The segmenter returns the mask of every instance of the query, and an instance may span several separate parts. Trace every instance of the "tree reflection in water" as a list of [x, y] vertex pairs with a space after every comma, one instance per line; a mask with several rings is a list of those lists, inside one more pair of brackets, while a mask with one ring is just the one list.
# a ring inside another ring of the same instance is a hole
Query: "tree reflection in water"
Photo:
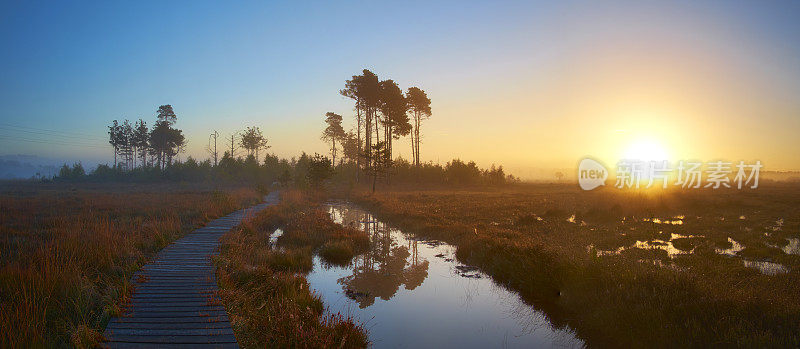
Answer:
[[330, 209], [331, 217], [338, 223], [357, 227], [365, 232], [370, 236], [371, 246], [368, 251], [355, 257], [351, 265], [352, 275], [340, 278], [336, 281], [342, 285], [346, 295], [357, 302], [362, 309], [374, 304], [376, 296], [386, 301], [391, 299], [403, 284], [407, 290], [412, 290], [421, 285], [428, 275], [428, 261], [419, 257], [418, 252], [418, 241], [410, 238], [404, 246], [397, 242], [402, 233], [384, 224], [379, 222], [370, 214], [341, 205], [331, 205]]

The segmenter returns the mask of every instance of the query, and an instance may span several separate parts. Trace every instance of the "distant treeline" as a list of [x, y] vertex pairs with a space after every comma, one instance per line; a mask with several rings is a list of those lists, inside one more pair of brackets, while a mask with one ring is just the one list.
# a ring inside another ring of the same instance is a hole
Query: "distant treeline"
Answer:
[[[53, 180], [57, 181], [128, 182], [177, 181], [197, 182], [202, 181], [227, 182], [245, 182], [264, 185], [270, 185], [275, 182], [303, 187], [313, 186], [331, 182], [343, 184], [354, 183], [355, 164], [341, 162], [333, 168], [329, 159], [319, 155], [312, 156], [305, 153], [298, 157], [289, 159], [279, 158], [274, 155], [266, 155], [262, 161], [257, 161], [253, 154], [239, 158], [233, 158], [226, 152], [216, 167], [211, 160], [198, 161], [190, 157], [184, 161], [174, 161], [162, 169], [157, 166], [146, 165], [126, 170], [121, 163], [115, 167], [103, 164], [88, 172], [79, 162], [71, 166], [64, 164]], [[393, 161], [391, 183], [418, 183], [452, 185], [496, 185], [519, 181], [514, 176], [506, 174], [501, 166], [482, 170], [473, 162], [466, 162], [455, 159], [443, 165], [429, 163], [423, 163], [416, 167], [407, 160], [400, 158]]]
[[[480, 168], [473, 162], [466, 162], [455, 159], [443, 165], [420, 162], [421, 121], [431, 116], [431, 102], [424, 90], [412, 86], [404, 92], [392, 79], [380, 80], [376, 74], [364, 69], [361, 74], [345, 81], [345, 88], [338, 92], [354, 101], [354, 128], [345, 133], [342, 115], [331, 112], [325, 114], [325, 127], [321, 139], [330, 143], [330, 158], [318, 155], [310, 156], [304, 153], [298, 158], [281, 159], [274, 155], [259, 157], [259, 150], [271, 148], [258, 126], [247, 127], [246, 131], [236, 132], [223, 142], [227, 149], [220, 158], [217, 143], [219, 135], [215, 130], [211, 135], [207, 149], [212, 158], [201, 162], [189, 156], [185, 161], [176, 160], [178, 154], [183, 153], [186, 144], [182, 130], [175, 127], [178, 118], [171, 105], [161, 105], [156, 112], [156, 121], [151, 129], [142, 118], [135, 122], [113, 120], [108, 129], [109, 142], [114, 152], [114, 166], [103, 164], [88, 172], [80, 163], [69, 166], [65, 164], [53, 179], [57, 181], [129, 181], [133, 182], [182, 181], [246, 182], [267, 185], [274, 183], [291, 184], [301, 187], [318, 186], [331, 182], [342, 184], [365, 182], [375, 190], [376, 184], [387, 185], [398, 183], [460, 185], [498, 185], [519, 180], [505, 173], [502, 167]], [[412, 151], [411, 161], [393, 155], [393, 141], [409, 135]], [[236, 150], [246, 150], [246, 155], [240, 156]]]

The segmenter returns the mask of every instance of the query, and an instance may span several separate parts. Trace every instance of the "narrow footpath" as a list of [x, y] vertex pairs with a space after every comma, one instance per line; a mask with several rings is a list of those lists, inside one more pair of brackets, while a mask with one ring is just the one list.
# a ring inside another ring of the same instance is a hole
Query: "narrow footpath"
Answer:
[[238, 348], [226, 311], [220, 299], [216, 296], [217, 286], [211, 257], [218, 253], [221, 237], [247, 217], [279, 202], [279, 192], [272, 192], [265, 198], [265, 202], [255, 206], [237, 211], [212, 221], [205, 226], [190, 233], [161, 250], [153, 261], [143, 267], [133, 278], [134, 289], [130, 306], [122, 317], [112, 318], [103, 334], [106, 340], [101, 346], [109, 348], [126, 348], [157, 347], [162, 348], [183, 347]]

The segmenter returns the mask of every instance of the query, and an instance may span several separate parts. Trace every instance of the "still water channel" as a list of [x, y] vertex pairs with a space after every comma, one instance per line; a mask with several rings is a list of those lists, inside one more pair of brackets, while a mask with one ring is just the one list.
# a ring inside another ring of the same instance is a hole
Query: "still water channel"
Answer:
[[584, 344], [568, 329], [554, 329], [544, 315], [523, 302], [517, 294], [496, 284], [486, 275], [476, 269], [458, 262], [454, 255], [455, 247], [438, 241], [421, 240], [377, 220], [369, 213], [352, 204], [340, 202], [327, 204], [333, 221], [362, 229], [370, 235], [372, 248], [354, 259], [348, 267], [330, 266], [315, 256], [313, 271], [307, 277], [311, 286], [323, 299], [330, 311], [352, 316], [358, 321], [364, 324], [374, 347], [409, 348], [434, 347], [475, 348], [496, 347], [580, 347]]

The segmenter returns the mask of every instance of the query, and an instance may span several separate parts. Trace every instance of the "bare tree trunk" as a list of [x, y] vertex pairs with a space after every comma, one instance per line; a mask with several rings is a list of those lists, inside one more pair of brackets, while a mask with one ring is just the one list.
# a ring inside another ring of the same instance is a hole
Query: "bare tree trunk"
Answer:
[[[387, 117], [386, 123], [384, 129], [384, 138], [385, 140], [388, 159], [385, 159], [387, 165], [389, 161], [392, 159], [391, 144], [392, 140], [391, 133], [391, 125]], [[390, 182], [390, 176], [389, 171], [387, 166], [386, 175], [385, 173], [386, 181], [387, 186]]]
[[415, 135], [415, 166], [419, 168], [420, 162], [419, 157], [420, 150], [419, 146], [420, 140], [419, 130], [420, 126], [420, 117], [419, 113], [415, 113], [415, 131], [414, 129]]
[[[377, 111], [376, 111], [374, 119], [375, 123], [375, 145], [377, 146], [380, 142], [379, 118], [377, 115]], [[373, 162], [376, 166], [375, 165], [375, 170], [377, 170], [377, 164], [381, 161], [380, 157], [384, 155], [380, 152], [376, 152], [373, 157], [374, 157]], [[377, 179], [377, 172], [373, 172], [373, 176]]]
[[371, 146], [372, 140], [371, 127], [372, 121], [371, 108], [366, 106], [365, 111], [365, 150], [364, 148], [365, 154], [366, 168], [369, 168], [371, 165]]
[[414, 136], [414, 133], [413, 128], [410, 134], [412, 151], [411, 162], [414, 167], [416, 164], [416, 156]]
[[375, 141], [376, 147], [380, 140], [379, 119], [379, 118], [378, 118], [376, 114], [375, 118], [374, 116], [375, 126]]
[[358, 147], [357, 145], [358, 150], [356, 155], [356, 183], [360, 182], [360, 177], [361, 161], [360, 161], [362, 149], [361, 146], [361, 137], [362, 117], [360, 104], [360, 100], [357, 100], [356, 104], [357, 118], [357, 139]]

